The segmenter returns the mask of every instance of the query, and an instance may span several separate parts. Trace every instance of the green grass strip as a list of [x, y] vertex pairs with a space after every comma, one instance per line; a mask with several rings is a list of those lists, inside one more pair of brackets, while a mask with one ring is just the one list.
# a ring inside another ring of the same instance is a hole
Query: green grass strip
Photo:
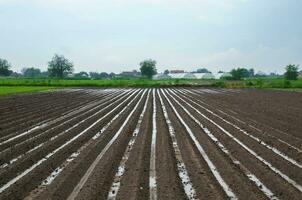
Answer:
[[56, 87], [45, 87], [29, 86], [0, 86], [0, 96], [12, 94], [23, 93], [30, 93], [42, 91], [53, 89]]

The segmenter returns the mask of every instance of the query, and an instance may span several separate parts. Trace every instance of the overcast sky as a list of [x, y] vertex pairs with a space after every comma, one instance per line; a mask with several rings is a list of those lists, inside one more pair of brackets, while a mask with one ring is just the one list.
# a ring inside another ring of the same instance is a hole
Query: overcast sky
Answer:
[[0, 0], [0, 58], [5, 58], [13, 65], [13, 69], [19, 71], [24, 67], [38, 67], [47, 70], [47, 63], [55, 53], [62, 54], [74, 63], [76, 71], [96, 71], [119, 72], [126, 70], [138, 69], [139, 62], [147, 58], [155, 59], [158, 64], [158, 72], [167, 69], [183, 69], [189, 71], [194, 70], [200, 67], [205, 67], [214, 72], [221, 70], [227, 71], [235, 67], [251, 67], [266, 72], [283, 72], [284, 66], [289, 63], [302, 64], [302, 0], [296, 0]]

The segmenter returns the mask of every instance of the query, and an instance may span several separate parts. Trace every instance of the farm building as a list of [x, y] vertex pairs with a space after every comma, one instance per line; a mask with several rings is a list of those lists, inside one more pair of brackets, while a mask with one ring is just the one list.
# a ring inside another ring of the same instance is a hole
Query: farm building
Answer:
[[172, 74], [181, 73], [185, 73], [185, 71], [183, 70], [170, 70], [171, 75]]
[[131, 70], [133, 71], [124, 71], [117, 76], [120, 77], [125, 77], [132, 78], [136, 78], [141, 76], [141, 73], [140, 72], [136, 70]]
[[192, 73], [170, 73], [169, 76], [174, 79], [196, 79], [196, 76]]
[[231, 74], [227, 72], [228, 73], [219, 73], [215, 74], [209, 73], [193, 73], [189, 72], [187, 73], [172, 73], [168, 74], [160, 73], [154, 76], [153, 77], [154, 80], [157, 80], [172, 79], [170, 78], [175, 79], [218, 79], [226, 77], [231, 77]]
[[197, 79], [215, 79], [215, 76], [211, 73], [194, 73], [194, 77], [195, 75]]

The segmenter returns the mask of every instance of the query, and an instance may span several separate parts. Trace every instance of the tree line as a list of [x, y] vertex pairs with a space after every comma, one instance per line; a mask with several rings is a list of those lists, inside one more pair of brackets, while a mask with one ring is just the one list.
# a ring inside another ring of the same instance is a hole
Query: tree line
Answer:
[[[31, 67], [27, 68], [23, 68], [21, 71], [24, 76], [27, 77], [50, 77], [63, 78], [67, 76], [68, 74], [72, 73], [74, 69], [73, 67], [73, 63], [68, 60], [64, 56], [55, 54], [51, 61], [48, 62], [48, 70], [44, 72], [37, 68]], [[0, 76], [9, 76], [13, 74], [14, 73], [11, 69], [11, 65], [7, 60], [3, 59], [0, 58]]]
[[[55, 54], [53, 58], [48, 63], [48, 67], [47, 71], [42, 71], [38, 68], [31, 67], [27, 68], [24, 68], [20, 71], [22, 72], [22, 76], [26, 77], [35, 78], [43, 78], [47, 77], [56, 78], [62, 79], [68, 77], [68, 75], [72, 74], [74, 70], [74, 66], [72, 62], [71, 62], [62, 55]], [[81, 71], [81, 72], [73, 74], [73, 79], [83, 79], [87, 78], [92, 79], [111, 79], [117, 75], [113, 73], [100, 72], [102, 73], [94, 72], [89, 72]], [[147, 59], [140, 63], [140, 67], [141, 75], [144, 77], [151, 79], [153, 75], [157, 74], [156, 65], [156, 61], [151, 59]], [[0, 76], [9, 76], [14, 73], [11, 69], [11, 64], [6, 60], [0, 58]]]
[[[33, 77], [31, 78], [40, 77], [49, 77], [62, 79], [68, 77], [68, 75], [72, 74], [74, 70], [74, 66], [72, 62], [67, 59], [62, 55], [55, 54], [52, 59], [48, 63], [48, 67], [47, 71], [41, 71], [40, 69], [32, 67], [27, 68], [23, 68], [21, 71], [24, 77]], [[150, 79], [157, 74], [156, 66], [157, 62], [151, 59], [147, 59], [140, 63], [140, 70], [142, 77]], [[78, 79], [111, 79], [117, 75], [113, 73], [100, 72], [102, 73], [94, 72], [85, 72], [84, 71], [77, 73], [73, 74], [73, 78]], [[254, 73], [254, 69], [238, 68], [233, 68], [230, 73], [233, 76], [226, 78], [233, 80], [240, 80], [246, 78], [258, 76]], [[286, 71], [284, 75], [286, 80], [298, 80], [299, 66], [290, 64], [285, 67]], [[0, 58], [0, 76], [9, 76], [14, 73], [11, 69], [11, 64], [6, 60]], [[204, 68], [200, 68], [194, 73], [212, 73]], [[169, 70], [165, 70], [165, 74], [169, 74]]]
[[[230, 77], [230, 79], [235, 80], [241, 80], [245, 78], [258, 77], [264, 76], [262, 75], [255, 75], [254, 69], [238, 68], [234, 68], [236, 69], [232, 69], [230, 73], [231, 73], [232, 77]], [[290, 64], [285, 67], [285, 69], [284, 78], [287, 80], [297, 80], [299, 75], [299, 66], [297, 65]]]
[[[22, 76], [26, 77], [35, 78], [45, 78], [47, 77], [63, 79], [74, 72], [74, 66], [72, 62], [71, 62], [63, 56], [61, 55], [55, 54], [53, 58], [48, 63], [48, 67], [47, 71], [42, 71], [38, 68], [32, 67], [24, 68], [21, 70]], [[100, 72], [102, 73], [94, 72], [86, 72], [82, 71], [74, 74], [74, 78], [82, 79], [90, 77], [90, 78], [95, 79], [106, 79], [114, 77], [114, 73], [107, 74], [106, 72]], [[3, 59], [0, 58], [0, 76], [8, 76], [13, 75], [14, 72], [11, 69], [11, 65], [7, 60]]]

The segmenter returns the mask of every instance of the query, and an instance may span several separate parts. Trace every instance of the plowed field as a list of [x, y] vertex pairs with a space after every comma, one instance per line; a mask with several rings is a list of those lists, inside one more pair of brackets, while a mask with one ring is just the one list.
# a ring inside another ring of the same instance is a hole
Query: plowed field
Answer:
[[8, 97], [0, 100], [0, 199], [119, 199], [123, 200], [134, 199], [214, 199], [302, 199], [302, 93], [281, 91], [244, 90], [169, 88], [169, 89], [79, 89], [55, 91], [29, 95]]

